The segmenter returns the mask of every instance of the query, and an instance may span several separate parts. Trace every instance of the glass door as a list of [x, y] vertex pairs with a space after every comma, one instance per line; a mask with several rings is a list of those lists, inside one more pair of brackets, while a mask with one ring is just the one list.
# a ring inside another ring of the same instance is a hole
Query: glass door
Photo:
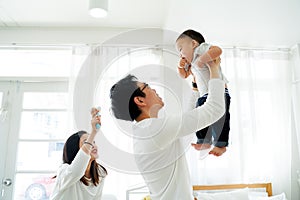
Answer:
[[11, 199], [11, 195], [10, 198], [9, 198], [8, 194], [12, 192], [12, 178], [11, 174], [5, 172], [5, 171], [8, 166], [7, 159], [8, 147], [9, 149], [8, 137], [9, 133], [10, 125], [9, 126], [11, 116], [9, 115], [12, 114], [8, 112], [9, 108], [10, 107], [8, 102], [12, 102], [13, 85], [9, 82], [0, 82], [0, 138], [1, 136], [0, 143], [0, 172], [1, 184], [0, 189], [1, 187], [0, 199], [7, 199]]
[[1, 199], [30, 200], [37, 200], [48, 199], [53, 187], [54, 179], [52, 178], [55, 174], [58, 167], [61, 163], [63, 145], [66, 137], [71, 129], [71, 121], [68, 112], [68, 84], [65, 82], [22, 82], [15, 81], [11, 82], [0, 82], [1, 112], [1, 172], [1, 177], [2, 181], [1, 190]]

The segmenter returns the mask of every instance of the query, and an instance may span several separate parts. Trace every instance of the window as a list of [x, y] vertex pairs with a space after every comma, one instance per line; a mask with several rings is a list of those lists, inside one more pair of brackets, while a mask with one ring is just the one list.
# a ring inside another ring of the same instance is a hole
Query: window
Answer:
[[1, 77], [64, 77], [68, 77], [70, 73], [71, 65], [70, 60], [71, 62], [72, 51], [68, 48], [48, 48], [50, 49], [42, 48], [26, 47], [28, 48], [24, 48], [20, 48], [0, 49], [0, 65]]

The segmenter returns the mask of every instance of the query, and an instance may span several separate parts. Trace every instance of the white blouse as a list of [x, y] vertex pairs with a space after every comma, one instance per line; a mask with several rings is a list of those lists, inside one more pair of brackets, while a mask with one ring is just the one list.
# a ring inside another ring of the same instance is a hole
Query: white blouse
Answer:
[[102, 192], [104, 184], [104, 180], [107, 173], [101, 168], [99, 169], [102, 176], [102, 178], [97, 186], [91, 183], [87, 186], [83, 184], [80, 180], [84, 174], [90, 159], [90, 155], [88, 155], [80, 149], [76, 156], [70, 165], [68, 164], [62, 164], [57, 173], [56, 181], [54, 189], [52, 194], [50, 198], [52, 200], [64, 200], [68, 199], [77, 200], [101, 200]]

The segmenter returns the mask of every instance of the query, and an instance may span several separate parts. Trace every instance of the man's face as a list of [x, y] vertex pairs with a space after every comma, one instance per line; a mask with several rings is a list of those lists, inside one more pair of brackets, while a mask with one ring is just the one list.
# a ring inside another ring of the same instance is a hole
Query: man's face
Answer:
[[164, 106], [164, 103], [162, 99], [156, 92], [156, 90], [151, 88], [148, 84], [144, 83], [138, 82], [138, 86], [142, 92], [144, 92], [146, 96], [145, 96], [143, 100], [144, 100], [145, 104], [151, 109], [151, 108], [160, 109]]

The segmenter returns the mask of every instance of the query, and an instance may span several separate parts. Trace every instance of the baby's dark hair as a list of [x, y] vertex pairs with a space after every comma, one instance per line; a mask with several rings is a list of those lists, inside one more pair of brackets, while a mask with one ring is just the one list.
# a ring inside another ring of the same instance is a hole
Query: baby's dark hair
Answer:
[[198, 32], [191, 29], [189, 29], [180, 34], [176, 41], [179, 39], [186, 37], [190, 37], [192, 39], [196, 41], [200, 44], [205, 42], [205, 40], [201, 33]]

